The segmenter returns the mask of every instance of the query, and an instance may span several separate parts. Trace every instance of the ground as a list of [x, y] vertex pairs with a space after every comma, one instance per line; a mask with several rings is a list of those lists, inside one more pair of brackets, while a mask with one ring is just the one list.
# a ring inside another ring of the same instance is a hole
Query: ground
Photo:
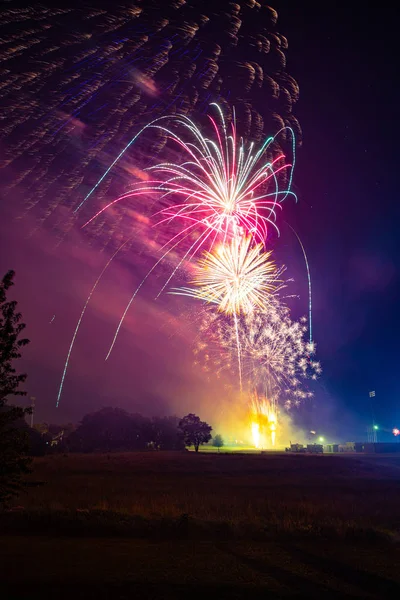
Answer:
[[400, 513], [400, 457], [374, 456], [320, 456], [169, 453], [54, 456], [36, 460], [29, 486], [16, 502], [13, 510], [1, 515], [0, 562], [2, 570], [0, 593], [6, 600], [42, 598], [44, 594], [60, 598], [114, 598], [186, 598], [190, 595], [223, 598], [308, 597], [385, 598], [400, 592], [399, 553]]

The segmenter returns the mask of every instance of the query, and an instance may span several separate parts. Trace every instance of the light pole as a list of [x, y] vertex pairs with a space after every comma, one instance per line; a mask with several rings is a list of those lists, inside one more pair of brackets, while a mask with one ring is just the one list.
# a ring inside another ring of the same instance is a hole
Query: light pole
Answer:
[[30, 423], [30, 427], [33, 428], [34, 419], [34, 415], [35, 403], [36, 397], [30, 397], [31, 403], [31, 408]]
[[376, 392], [374, 391], [370, 391], [369, 393], [372, 422], [372, 427], [368, 429], [368, 442], [375, 443], [377, 442], [377, 433], [378, 427], [375, 423], [373, 407], [372, 399], [376, 397]]

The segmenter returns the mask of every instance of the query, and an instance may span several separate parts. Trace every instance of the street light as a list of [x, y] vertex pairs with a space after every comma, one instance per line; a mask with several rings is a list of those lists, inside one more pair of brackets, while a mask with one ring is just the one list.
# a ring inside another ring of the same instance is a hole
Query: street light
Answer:
[[324, 442], [324, 437], [320, 436], [318, 439], [319, 442]]
[[380, 429], [379, 428], [378, 425], [373, 425], [373, 429], [376, 430]]

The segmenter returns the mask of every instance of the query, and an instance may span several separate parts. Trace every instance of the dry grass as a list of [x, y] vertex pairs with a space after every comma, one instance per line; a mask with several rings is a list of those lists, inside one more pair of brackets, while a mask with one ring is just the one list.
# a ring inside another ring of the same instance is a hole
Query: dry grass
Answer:
[[400, 459], [333, 456], [255, 455], [174, 453], [134, 453], [130, 454], [53, 456], [35, 459], [31, 484], [17, 502], [24, 507], [22, 520], [34, 520], [45, 515], [47, 523], [74, 521], [78, 528], [84, 523], [100, 530], [104, 526], [106, 531], [111, 522], [124, 531], [148, 533], [151, 523], [158, 528], [174, 523], [174, 536], [177, 528], [205, 533], [214, 530], [227, 535], [254, 535], [278, 533], [338, 536], [396, 536], [400, 530]]

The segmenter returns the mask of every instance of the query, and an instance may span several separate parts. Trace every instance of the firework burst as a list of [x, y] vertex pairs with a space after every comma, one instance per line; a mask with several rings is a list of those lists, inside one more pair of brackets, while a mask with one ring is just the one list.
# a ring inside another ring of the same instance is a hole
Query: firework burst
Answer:
[[[171, 245], [193, 234], [198, 238], [197, 251], [205, 241], [225, 240], [244, 234], [252, 236], [256, 242], [265, 244], [269, 225], [279, 232], [276, 222], [277, 210], [289, 195], [296, 196], [290, 189], [295, 159], [295, 142], [293, 130], [285, 127], [274, 136], [267, 138], [257, 149], [252, 141], [246, 145], [243, 139], [238, 137], [234, 117], [229, 129], [226, 124], [223, 112], [217, 104], [212, 104], [218, 112], [220, 124], [210, 115], [211, 133], [209, 137], [188, 117], [175, 115], [161, 117], [147, 125], [137, 134], [118, 156], [78, 208], [82, 206], [108, 173], [137, 139], [148, 129], [155, 129], [174, 144], [180, 158], [179, 162], [164, 162], [151, 166], [147, 170], [154, 178], [133, 186], [131, 190], [106, 205], [87, 221], [85, 227], [101, 214], [116, 204], [143, 195], [158, 196], [161, 207], [156, 213], [157, 221], [155, 225], [177, 225], [177, 232], [170, 240]], [[274, 143], [285, 130], [292, 136], [293, 163], [287, 163], [283, 154], [274, 152]], [[289, 181], [284, 189], [280, 189], [281, 180]], [[290, 172], [287, 177], [280, 177], [281, 172]]]
[[172, 290], [172, 293], [185, 295], [200, 299], [218, 306], [218, 311], [228, 315], [233, 315], [240, 388], [242, 392], [241, 340], [240, 342], [238, 315], [251, 313], [257, 307], [266, 310], [272, 297], [283, 286], [283, 282], [278, 279], [283, 270], [277, 268], [274, 262], [270, 260], [271, 252], [264, 252], [262, 243], [251, 247], [252, 238], [241, 237], [237, 236], [228, 244], [221, 245], [214, 253], [206, 252], [203, 258], [199, 261], [196, 269], [195, 288], [184, 288]]
[[306, 379], [316, 380], [322, 371], [319, 361], [314, 360], [315, 345], [306, 341], [307, 325], [306, 318], [299, 321], [291, 320], [289, 310], [276, 298], [270, 301], [267, 311], [255, 310], [237, 320], [237, 332], [230, 319], [221, 315], [210, 311], [205, 314], [202, 330], [213, 350], [208, 349], [206, 362], [211, 362], [218, 374], [227, 369], [234, 370], [236, 362], [233, 358], [237, 350], [237, 339], [239, 339], [243, 385], [249, 392], [255, 389], [263, 396], [288, 408], [299, 405], [301, 401], [311, 397], [312, 393], [304, 389], [304, 383]]
[[[219, 117], [219, 125], [210, 115], [211, 131], [209, 138], [192, 120], [184, 116], [167, 116], [156, 119], [144, 127], [119, 154], [78, 208], [84, 204], [115, 165], [146, 129], [155, 129], [178, 149], [179, 162], [162, 162], [147, 169], [151, 177], [133, 186], [131, 190], [100, 209], [84, 226], [88, 225], [106, 210], [123, 201], [134, 198], [154, 198], [153, 204], [160, 206], [155, 214], [154, 226], [163, 227], [167, 235], [158, 246], [159, 255], [132, 295], [121, 317], [106, 358], [110, 356], [125, 317], [135, 297], [158, 266], [172, 258], [173, 267], [158, 293], [158, 298], [180, 268], [187, 266], [196, 256], [195, 273], [192, 286], [174, 289], [170, 293], [187, 295], [217, 306], [218, 313], [233, 321], [230, 331], [234, 337], [241, 392], [243, 388], [242, 373], [242, 360], [247, 365], [249, 359], [250, 337], [259, 315], [273, 315], [274, 298], [284, 284], [281, 278], [284, 268], [278, 268], [271, 258], [271, 252], [265, 250], [270, 225], [279, 233], [276, 222], [277, 212], [287, 195], [294, 195], [290, 188], [294, 164], [294, 135], [289, 128], [293, 144], [293, 160], [290, 164], [274, 149], [277, 136], [267, 138], [257, 150], [252, 142], [247, 145], [237, 135], [234, 115], [228, 130], [222, 110], [215, 104]], [[293, 388], [297, 387], [297, 379], [290, 368], [281, 379]], [[69, 352], [59, 393], [59, 400], [71, 350], [76, 336], [76, 331]], [[276, 384], [279, 369], [269, 366]], [[285, 180], [289, 182], [285, 189], [280, 189], [280, 183]], [[282, 171], [289, 171], [289, 175], [279, 176]], [[275, 357], [273, 363], [278, 364], [280, 359]], [[203, 251], [202, 259], [196, 258]], [[264, 356], [266, 365], [270, 359]]]
[[174, 289], [171, 293], [187, 295], [217, 305], [219, 311], [228, 314], [246, 314], [252, 311], [257, 307], [266, 309], [269, 304], [271, 296], [283, 287], [283, 282], [279, 278], [284, 270], [277, 267], [274, 261], [270, 260], [272, 252], [264, 252], [262, 244], [251, 247], [251, 237], [243, 238], [237, 237], [232, 239], [230, 243], [220, 245], [212, 252], [206, 252], [196, 265], [196, 273], [193, 283], [195, 288], [188, 288]]
[[[179, 269], [205, 248], [209, 250], [203, 262], [216, 267], [217, 261], [212, 253], [215, 244], [228, 245], [232, 254], [237, 247], [243, 263], [250, 258], [259, 269], [267, 273], [268, 253], [262, 256], [260, 245], [265, 245], [268, 224], [276, 225], [276, 209], [289, 194], [293, 194], [290, 189], [294, 164], [286, 164], [282, 154], [272, 159], [266, 157], [273, 154], [272, 145], [278, 135], [267, 139], [257, 151], [251, 142], [246, 152], [244, 141], [237, 138], [235, 120], [231, 124], [232, 132], [228, 134], [223, 112], [218, 105], [212, 104], [217, 108], [221, 123], [220, 127], [210, 116], [214, 137], [207, 138], [194, 122], [185, 116], [160, 117], [144, 127], [119, 155], [85, 199], [86, 200], [133, 142], [147, 129], [156, 129], [176, 144], [181, 158], [179, 163], [166, 162], [150, 167], [149, 171], [157, 173], [161, 178], [141, 183], [126, 194], [109, 203], [94, 215], [84, 226], [88, 224], [106, 210], [122, 200], [148, 194], [158, 196], [160, 204], [164, 204], [156, 214], [160, 218], [155, 225], [163, 225], [174, 232], [160, 249], [161, 255], [134, 292], [123, 313], [108, 353], [107, 359], [113, 348], [126, 314], [138, 292], [154, 270], [168, 258], [171, 252], [178, 253], [178, 258], [170, 275], [162, 286], [156, 298], [165, 290]], [[246, 293], [241, 300], [236, 292], [236, 299], [226, 297], [223, 301], [227, 308], [235, 311], [241, 306], [247, 310], [252, 303], [263, 304], [260, 281], [252, 294]], [[279, 172], [290, 169], [289, 185], [283, 190], [279, 189]], [[211, 281], [197, 289], [199, 293], [208, 294], [211, 290]], [[188, 139], [178, 135], [169, 122], [183, 129]], [[180, 252], [182, 242], [188, 242], [189, 247]], [[250, 248], [253, 240], [257, 243], [256, 247]], [[294, 135], [291, 131], [294, 153]], [[249, 272], [247, 280], [251, 280]]]

